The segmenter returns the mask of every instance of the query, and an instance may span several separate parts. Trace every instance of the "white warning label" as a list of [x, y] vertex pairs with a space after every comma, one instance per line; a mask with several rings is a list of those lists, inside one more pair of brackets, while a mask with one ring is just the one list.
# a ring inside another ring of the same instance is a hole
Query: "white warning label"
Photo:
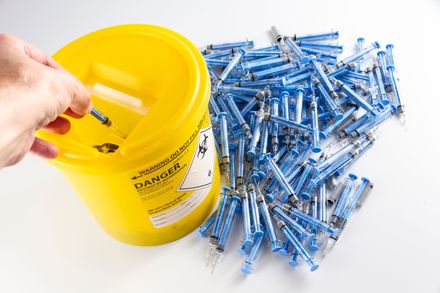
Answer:
[[130, 181], [141, 200], [145, 205], [148, 216], [155, 228], [162, 228], [177, 222], [190, 214], [203, 202], [210, 192], [214, 177], [215, 157], [215, 144], [208, 112], [206, 112], [195, 127], [188, 135], [187, 139], [165, 154], [147, 165], [143, 166], [128, 173]]
[[196, 148], [194, 152], [193, 157], [185, 175], [177, 191], [195, 190], [211, 186], [214, 174], [214, 158], [215, 154], [214, 149], [214, 139], [212, 131], [212, 126], [200, 130]]
[[205, 187], [205, 188], [197, 190], [187, 199], [179, 204], [175, 207], [164, 212], [150, 216], [150, 219], [153, 224], [155, 228], [161, 228], [169, 225], [183, 218], [190, 213], [199, 206], [199, 205], [210, 191], [210, 187]]

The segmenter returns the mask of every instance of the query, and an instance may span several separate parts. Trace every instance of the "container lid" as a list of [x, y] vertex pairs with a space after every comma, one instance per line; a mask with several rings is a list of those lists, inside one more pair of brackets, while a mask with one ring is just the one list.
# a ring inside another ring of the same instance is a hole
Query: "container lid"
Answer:
[[[102, 169], [108, 170], [147, 155], [154, 156], [170, 137], [174, 133], [185, 124], [185, 120], [191, 115], [201, 115], [206, 111], [210, 89], [209, 77], [203, 58], [197, 48], [188, 40], [176, 32], [155, 25], [136, 24], [111, 27], [88, 34], [74, 41], [55, 53], [54, 58], [81, 81], [91, 90], [93, 105], [111, 119], [116, 126], [129, 136], [124, 140], [117, 136], [115, 132], [103, 125], [89, 114], [81, 119], [73, 119], [66, 116], [72, 124], [71, 130], [65, 135], [61, 136], [56, 134], [39, 131], [38, 136], [55, 144], [60, 150], [60, 155], [51, 162], [61, 167]], [[104, 154], [93, 147], [110, 142], [119, 146], [116, 152]]]

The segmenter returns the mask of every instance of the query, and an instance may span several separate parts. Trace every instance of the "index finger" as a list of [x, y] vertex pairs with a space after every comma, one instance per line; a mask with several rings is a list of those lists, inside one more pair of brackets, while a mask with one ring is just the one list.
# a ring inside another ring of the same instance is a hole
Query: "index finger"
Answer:
[[78, 79], [68, 72], [64, 70], [62, 71], [55, 70], [56, 74], [63, 76], [62, 80], [64, 80], [63, 86], [65, 86], [67, 93], [71, 97], [71, 102], [67, 109], [65, 113], [70, 116], [74, 118], [81, 117], [91, 112], [92, 109], [91, 96], [89, 92], [86, 88]]

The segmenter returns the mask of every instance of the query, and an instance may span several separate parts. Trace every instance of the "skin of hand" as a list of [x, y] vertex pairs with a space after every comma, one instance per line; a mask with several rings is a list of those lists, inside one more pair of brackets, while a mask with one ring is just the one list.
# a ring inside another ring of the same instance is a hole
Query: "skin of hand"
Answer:
[[0, 34], [0, 168], [15, 164], [21, 160], [28, 151], [48, 159], [54, 158], [59, 154], [56, 146], [35, 136], [35, 131], [41, 129], [63, 135], [70, 130], [70, 121], [58, 115], [63, 113], [74, 118], [80, 118], [89, 113], [92, 108], [90, 95], [86, 88], [73, 76], [52, 59], [38, 49], [8, 34]]

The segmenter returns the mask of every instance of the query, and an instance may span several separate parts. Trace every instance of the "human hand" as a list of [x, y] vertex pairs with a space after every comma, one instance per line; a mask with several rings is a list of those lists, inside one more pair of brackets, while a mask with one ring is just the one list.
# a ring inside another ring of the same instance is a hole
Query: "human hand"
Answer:
[[59, 151], [54, 145], [35, 136], [35, 131], [41, 129], [60, 134], [66, 134], [70, 128], [70, 121], [58, 115], [64, 113], [74, 118], [80, 118], [91, 111], [92, 107], [90, 96], [87, 90], [77, 79], [44, 53], [38, 49], [12, 36], [5, 34], [0, 34], [0, 169], [5, 166], [13, 165], [21, 160], [28, 151], [48, 159], [55, 158]]

